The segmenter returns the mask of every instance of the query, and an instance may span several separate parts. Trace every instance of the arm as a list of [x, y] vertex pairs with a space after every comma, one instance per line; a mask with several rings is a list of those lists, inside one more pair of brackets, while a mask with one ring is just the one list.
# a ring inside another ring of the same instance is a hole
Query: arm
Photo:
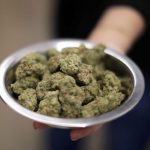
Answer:
[[[139, 12], [138, 12], [134, 9], [130, 7], [120, 6], [115, 6], [106, 10], [106, 11], [103, 16], [98, 22], [98, 23], [92, 32], [89, 36], [89, 40], [97, 44], [98, 43], [102, 43], [109, 47], [110, 47], [119, 51], [122, 53], [126, 53], [136, 40], [142, 33], [143, 32], [145, 27], [145, 23], [143, 18], [140, 14]], [[84, 137], [89, 135], [93, 133], [101, 127], [103, 125], [98, 125], [96, 126], [90, 127], [82, 129], [75, 129], [71, 131], [71, 139], [73, 140], [77, 140]]]
[[89, 36], [89, 40], [90, 40], [95, 43], [99, 43], [100, 42], [106, 45], [107, 46], [120, 51], [124, 53], [128, 51], [129, 49], [133, 44], [136, 40], [142, 33], [144, 31], [145, 25], [144, 19], [140, 13], [134, 9], [130, 7], [124, 6], [114, 6], [108, 9], [107, 9], [103, 16], [98, 22], [96, 26], [92, 32]]

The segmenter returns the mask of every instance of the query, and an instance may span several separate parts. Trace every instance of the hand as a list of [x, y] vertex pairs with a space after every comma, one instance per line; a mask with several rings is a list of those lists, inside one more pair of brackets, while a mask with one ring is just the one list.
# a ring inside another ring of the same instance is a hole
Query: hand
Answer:
[[127, 53], [130, 49], [138, 37], [142, 34], [145, 29], [145, 23], [144, 19], [140, 13], [138, 11], [131, 7], [127, 6], [114, 6], [107, 8], [103, 15], [102, 16], [98, 21], [97, 24], [90, 34], [88, 38], [90, 41], [97, 44], [101, 43], [105, 45], [110, 48], [117, 50], [122, 53]]
[[[101, 125], [95, 125], [95, 126], [84, 128], [82, 128], [72, 129], [70, 133], [70, 137], [72, 141], [75, 141], [88, 136], [94, 133], [103, 126]], [[37, 129], [49, 128], [49, 126], [41, 123], [35, 122], [33, 122], [33, 126], [36, 130]]]
[[71, 138], [72, 141], [76, 141], [77, 140], [88, 136], [94, 133], [103, 126], [101, 125], [95, 125], [95, 126], [83, 128], [72, 129], [70, 134]]

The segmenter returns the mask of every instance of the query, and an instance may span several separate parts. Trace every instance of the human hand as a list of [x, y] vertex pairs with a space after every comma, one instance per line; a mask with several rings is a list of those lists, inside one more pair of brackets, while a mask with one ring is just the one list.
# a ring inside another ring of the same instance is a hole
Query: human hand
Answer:
[[82, 128], [72, 129], [70, 133], [71, 140], [74, 141], [75, 141], [88, 136], [95, 133], [97, 131], [103, 126], [99, 124], [99, 125], [92, 126], [90, 127]]
[[130, 49], [133, 45], [134, 43], [140, 36], [144, 31], [145, 29], [145, 23], [144, 19], [140, 13], [135, 9], [131, 7], [121, 5], [123, 6], [114, 6], [107, 8], [103, 15], [102, 16], [97, 22], [96, 26], [95, 27], [89, 35], [88, 39], [92, 42], [97, 44], [101, 43], [112, 49], [114, 49], [121, 53], [126, 54]]
[[[94, 133], [103, 126], [101, 125], [97, 125], [93, 126], [84, 128], [80, 128], [72, 129], [70, 133], [70, 137], [72, 141], [75, 141], [88, 136]], [[40, 129], [49, 128], [49, 126], [41, 123], [35, 122], [33, 122], [33, 125], [34, 129]]]

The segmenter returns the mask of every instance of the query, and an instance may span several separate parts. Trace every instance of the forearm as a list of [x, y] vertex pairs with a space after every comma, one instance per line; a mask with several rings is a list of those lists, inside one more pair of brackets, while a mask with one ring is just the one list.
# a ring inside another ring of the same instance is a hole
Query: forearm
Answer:
[[109, 47], [110, 47], [124, 53], [126, 53], [129, 48], [131, 47], [136, 40], [142, 33], [143, 32], [145, 27], [145, 23], [143, 18], [141, 14], [134, 9], [126, 6], [114, 6], [110, 8], [109, 8], [105, 11], [103, 16], [98, 22], [96, 26], [93, 30], [89, 37], [89, 40], [95, 43], [102, 43]]

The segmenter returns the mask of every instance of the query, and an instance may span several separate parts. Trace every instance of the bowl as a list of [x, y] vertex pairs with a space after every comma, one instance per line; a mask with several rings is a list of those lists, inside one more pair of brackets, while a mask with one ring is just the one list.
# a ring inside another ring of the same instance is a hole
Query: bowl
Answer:
[[130, 77], [131, 81], [132, 88], [131, 93], [121, 105], [115, 109], [109, 112], [102, 114], [102, 115], [89, 118], [79, 118], [75, 119], [59, 118], [47, 116], [37, 113], [27, 109], [20, 105], [14, 97], [13, 97], [8, 85], [10, 85], [12, 79], [11, 71], [13, 67], [17, 64], [19, 60], [29, 53], [32, 52], [45, 52], [50, 48], [55, 48], [60, 51], [65, 47], [77, 47], [81, 44], [85, 44], [86, 47], [91, 48], [95, 45], [93, 44], [88, 41], [86, 41], [78, 39], [57, 39], [59, 40], [55, 40], [39, 43], [19, 50], [13, 54], [9, 56], [1, 63], [0, 70], [0, 94], [1, 98], [8, 106], [21, 115], [33, 120], [39, 122], [50, 125], [51, 126], [59, 128], [82, 128], [92, 126], [98, 124], [102, 124], [111, 121], [120, 117], [124, 115], [131, 110], [138, 104], [141, 99], [144, 92], [144, 86], [145, 88], [143, 74], [139, 68], [130, 58], [125, 55], [121, 54], [115, 50], [113, 50], [109, 48], [105, 48], [104, 52], [105, 52], [108, 58], [111, 62], [110, 64], [110, 68], [119, 73], [124, 74], [129, 77]]

